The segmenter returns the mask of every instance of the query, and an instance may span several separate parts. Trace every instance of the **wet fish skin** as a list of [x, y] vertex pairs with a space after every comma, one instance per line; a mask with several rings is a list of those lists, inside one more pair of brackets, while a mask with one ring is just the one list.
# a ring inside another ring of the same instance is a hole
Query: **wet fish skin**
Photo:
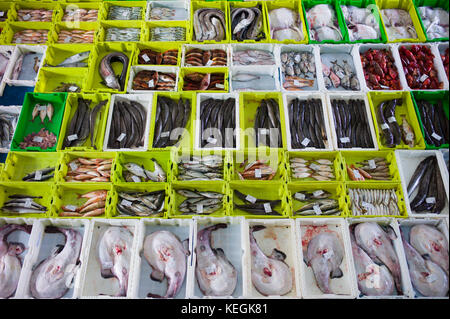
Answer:
[[[125, 80], [128, 68], [129, 60], [128, 56], [121, 52], [113, 52], [104, 56], [101, 61], [99, 67], [99, 71], [101, 76], [105, 82], [106, 86], [112, 89], [122, 91], [124, 90]], [[122, 71], [119, 77], [117, 79], [111, 65], [114, 62], [120, 62], [123, 66]]]
[[435, 157], [431, 156], [428, 156], [428, 157], [421, 161], [414, 172], [413, 175], [410, 180], [407, 187], [408, 196], [410, 196], [419, 185], [420, 181], [424, 174], [428, 166], [429, 164], [430, 166], [431, 160]]

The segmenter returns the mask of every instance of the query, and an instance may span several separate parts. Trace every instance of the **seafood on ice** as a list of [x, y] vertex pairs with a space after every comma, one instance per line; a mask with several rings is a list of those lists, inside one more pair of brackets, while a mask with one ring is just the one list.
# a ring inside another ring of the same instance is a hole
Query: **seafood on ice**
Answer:
[[387, 36], [389, 40], [406, 39], [414, 39], [418, 37], [409, 12], [403, 9], [391, 8], [393, 9], [381, 9], [381, 13], [386, 29]]
[[302, 29], [302, 24], [300, 19], [300, 15], [296, 12], [288, 8], [277, 8], [269, 11], [269, 22], [270, 28], [271, 38], [279, 41], [290, 40], [298, 41], [302, 41], [304, 37]]
[[310, 30], [310, 35], [311, 39], [320, 42], [329, 40], [336, 41], [340, 41], [344, 39], [340, 30], [335, 10], [332, 5], [326, 4], [318, 4], [307, 10], [306, 15]]
[[368, 7], [364, 8], [360, 8], [355, 6], [349, 5], [341, 5], [341, 8], [343, 15], [345, 23], [346, 23], [350, 41], [365, 40], [373, 40], [380, 39], [380, 21], [377, 10], [375, 13]]
[[423, 6], [417, 8], [424, 27], [428, 39], [447, 38], [449, 37], [449, 12], [439, 7], [434, 7]]

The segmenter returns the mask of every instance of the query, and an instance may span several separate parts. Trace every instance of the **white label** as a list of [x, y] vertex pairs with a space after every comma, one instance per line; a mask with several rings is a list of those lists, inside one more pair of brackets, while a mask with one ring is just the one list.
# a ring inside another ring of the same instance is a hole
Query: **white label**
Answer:
[[294, 82], [294, 86], [298, 86], [297, 87], [301, 86], [299, 81], [298, 80], [294, 80], [293, 84]]
[[437, 140], [439, 141], [443, 138], [442, 137], [434, 132], [433, 133], [431, 136]]
[[396, 118], [393, 116], [388, 118], [388, 122], [391, 123], [396, 122]]
[[435, 275], [431, 274], [430, 274], [426, 277], [426, 281], [429, 283], [433, 283], [432, 282], [436, 281], [436, 279], [437, 279]]
[[76, 211], [78, 207], [74, 205], [69, 205], [65, 206], [66, 209], [70, 211], [74, 212]]
[[211, 144], [216, 144], [217, 143], [217, 139], [212, 137], [208, 137], [207, 142]]
[[46, 111], [47, 107], [46, 105], [41, 105], [37, 104], [39, 105], [38, 108], [39, 111]]
[[34, 180], [39, 180], [39, 182], [42, 178], [42, 173], [39, 169], [38, 171], [36, 171]]
[[38, 136], [35, 136], [33, 139], [34, 142], [41, 143], [43, 140], [43, 138]]
[[322, 195], [324, 192], [322, 190], [318, 190], [314, 192], [313, 191], [313, 196], [316, 197]]
[[420, 82], [424, 82], [428, 77], [428, 75], [427, 74], [423, 74], [420, 78]]
[[25, 207], [27, 208], [31, 208], [32, 204], [32, 199], [28, 198], [27, 198], [24, 204]]
[[72, 134], [74, 135], [71, 135], [67, 137], [68, 141], [73, 141], [78, 139], [78, 135], [76, 134]]
[[140, 177], [134, 175], [130, 178], [134, 181], [132, 182], [138, 183], [142, 182], [141, 181]]
[[110, 37], [111, 42], [112, 41], [116, 41], [117, 37], [116, 39], [116, 34], [112, 34]]
[[203, 212], [203, 206], [202, 204], [198, 204], [196, 205], [197, 209], [197, 213], [199, 214], [202, 214]]
[[329, 251], [328, 251], [322, 255], [325, 259], [329, 260], [334, 254], [332, 250], [331, 250]]
[[263, 129], [259, 129], [260, 134], [263, 135], [268, 135], [269, 134], [269, 130], [264, 128]]
[[376, 169], [376, 165], [374, 160], [369, 160], [368, 163], [370, 168], [372, 169]]
[[314, 204], [313, 209], [315, 213], [316, 214], [318, 215], [322, 213], [321, 209], [320, 209], [319, 205], [315, 205]]
[[65, 43], [70, 43], [70, 42], [72, 38], [71, 36], [67, 36], [64, 40]]
[[71, 86], [70, 88], [69, 86], [69, 91], [74, 92], [75, 92], [79, 89], [78, 88], [77, 86]]
[[381, 123], [381, 128], [382, 130], [386, 130], [389, 129], [389, 125], [385, 123], [383, 123], [382, 125]]
[[117, 141], [121, 142], [126, 136], [126, 134], [125, 133], [121, 133], [121, 134], [117, 139]]
[[127, 17], [129, 12], [127, 11], [122, 11], [122, 15], [123, 17]]
[[254, 174], [256, 179], [257, 178], [261, 178], [261, 169], [255, 169]]
[[160, 33], [160, 29], [159, 28], [155, 28], [154, 30], [154, 34], [159, 34]]
[[206, 64], [206, 66], [211, 66], [214, 62], [215, 61], [209, 60], [208, 61]]
[[132, 202], [125, 199], [124, 198], [121, 202], [121, 204], [122, 206], [131, 207], [132, 203]]
[[153, 88], [154, 86], [154, 80], [153, 79], [149, 81], [148, 82], [148, 86], [149, 88]]
[[162, 132], [161, 135], [161, 137], [169, 137], [170, 135], [170, 131], [165, 131], [167, 132]]
[[345, 143], [343, 144], [348, 143], [350, 142], [350, 138], [348, 137], [344, 137], [340, 138], [341, 143]]
[[353, 172], [355, 176], [355, 178], [359, 179], [363, 178], [362, 177], [359, 171], [357, 170], [353, 170]]
[[380, 84], [379, 86], [384, 89], [390, 89], [390, 87], [383, 85]]
[[430, 197], [426, 198], [426, 203], [431, 204], [435, 204], [436, 202], [436, 201], [435, 197]]
[[22, 18], [24, 21], [28, 21], [31, 17], [31, 15], [29, 14], [27, 14], [22, 17]]
[[115, 77], [112, 75], [110, 75], [106, 77], [105, 80], [105, 81], [107, 85], [111, 85], [115, 80]]
[[305, 139], [301, 142], [302, 145], [306, 147], [310, 142], [311, 141], [307, 138], [303, 138]]
[[295, 198], [300, 201], [304, 201], [306, 198], [305, 194], [301, 193], [296, 193], [294, 194], [294, 198]]
[[0, 11], [0, 17], [3, 17], [4, 16], [4, 12], [2, 11]]
[[374, 209], [374, 207], [371, 203], [363, 202], [362, 201], [361, 206], [362, 206], [366, 208], [367, 209]]
[[144, 54], [142, 57], [145, 62], [149, 62], [150, 60], [150, 59], [147, 54]]
[[76, 171], [78, 168], [77, 164], [73, 163], [70, 163], [69, 165], [72, 171]]
[[215, 87], [218, 88], [223, 89], [226, 87], [222, 84], [218, 83], [216, 83]]
[[264, 206], [263, 204], [265, 212], [268, 213], [272, 212], [272, 209], [270, 203], [264, 203]]
[[250, 195], [247, 195], [245, 199], [247, 201], [251, 203], [255, 203], [256, 202], [256, 198]]

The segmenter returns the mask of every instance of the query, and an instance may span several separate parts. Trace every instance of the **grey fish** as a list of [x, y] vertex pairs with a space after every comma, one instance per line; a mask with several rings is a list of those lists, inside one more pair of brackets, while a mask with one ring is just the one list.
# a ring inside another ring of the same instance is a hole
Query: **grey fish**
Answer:
[[[104, 56], [101, 61], [99, 67], [99, 72], [104, 81], [106, 86], [112, 89], [122, 91], [124, 90], [126, 76], [128, 70], [129, 60], [128, 56], [121, 52], [113, 52]], [[122, 66], [122, 71], [119, 77], [117, 79], [111, 65], [114, 62], [118, 62], [122, 63], [123, 67]]]

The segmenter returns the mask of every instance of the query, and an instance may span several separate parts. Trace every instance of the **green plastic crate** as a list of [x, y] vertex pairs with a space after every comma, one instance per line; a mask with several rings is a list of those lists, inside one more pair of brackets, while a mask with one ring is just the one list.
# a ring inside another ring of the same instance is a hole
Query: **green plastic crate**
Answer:
[[424, 34], [426, 38], [427, 42], [442, 42], [449, 41], [449, 37], [445, 37], [432, 39], [429, 39], [421, 17], [418, 8], [423, 6], [427, 6], [435, 8], [438, 7], [442, 8], [447, 11], [449, 11], [449, 2], [446, 0], [414, 0], [414, 3], [417, 15], [418, 18], [422, 27]]

